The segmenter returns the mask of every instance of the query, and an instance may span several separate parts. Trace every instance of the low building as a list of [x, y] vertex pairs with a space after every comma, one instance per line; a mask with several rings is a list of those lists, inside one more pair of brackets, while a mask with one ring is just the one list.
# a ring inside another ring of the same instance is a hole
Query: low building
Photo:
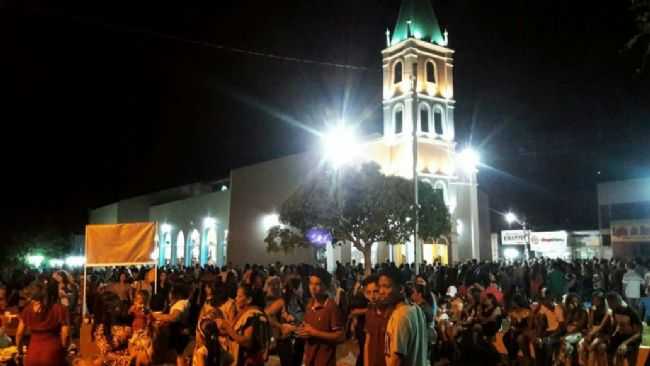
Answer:
[[635, 179], [602, 183], [598, 185], [599, 226], [603, 244], [606, 248], [611, 246], [613, 257], [650, 257], [650, 177], [649, 178]]

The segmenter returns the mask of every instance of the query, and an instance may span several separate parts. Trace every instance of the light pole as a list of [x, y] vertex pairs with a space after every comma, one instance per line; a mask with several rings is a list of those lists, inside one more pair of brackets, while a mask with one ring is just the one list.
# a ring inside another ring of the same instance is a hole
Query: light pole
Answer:
[[[340, 209], [339, 178], [339, 169], [344, 165], [352, 162], [358, 158], [360, 149], [354, 128], [350, 126], [346, 126], [345, 122], [341, 120], [321, 136], [321, 142], [325, 160], [331, 164], [335, 171], [334, 193], [337, 209]], [[332, 245], [326, 245], [326, 254], [328, 261], [328, 266], [333, 270], [335, 260]], [[328, 248], [331, 253], [327, 253]]]
[[419, 230], [419, 208], [418, 185], [418, 173], [417, 169], [418, 157], [418, 135], [417, 112], [419, 108], [418, 106], [417, 89], [417, 79], [416, 75], [412, 75], [411, 77], [412, 99], [413, 97], [412, 106], [412, 124], [413, 160], [413, 178], [414, 200], [414, 215], [415, 217], [413, 238], [414, 250], [414, 257], [416, 269], [416, 274], [420, 274], [420, 267], [422, 263], [422, 249], [418, 238]]
[[508, 223], [509, 227], [514, 223], [521, 225], [526, 239], [525, 250], [525, 256], [527, 260], [529, 256], [530, 235], [527, 229], [527, 224], [526, 220], [520, 220], [516, 214], [510, 211], [504, 214], [504, 220]]

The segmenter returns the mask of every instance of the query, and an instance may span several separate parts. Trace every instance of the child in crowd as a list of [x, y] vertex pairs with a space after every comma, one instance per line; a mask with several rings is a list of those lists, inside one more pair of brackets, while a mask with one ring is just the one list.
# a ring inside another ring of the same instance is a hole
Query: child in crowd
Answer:
[[136, 366], [143, 366], [151, 364], [153, 356], [153, 345], [151, 327], [152, 317], [151, 312], [146, 305], [149, 299], [149, 293], [145, 290], [138, 290], [135, 295], [134, 303], [129, 310], [129, 314], [134, 317], [132, 325], [133, 335], [129, 341], [129, 354], [134, 358]]

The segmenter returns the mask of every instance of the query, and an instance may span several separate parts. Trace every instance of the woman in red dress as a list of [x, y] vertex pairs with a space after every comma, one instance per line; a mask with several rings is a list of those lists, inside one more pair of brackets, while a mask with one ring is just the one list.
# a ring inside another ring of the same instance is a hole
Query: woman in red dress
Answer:
[[65, 350], [69, 337], [69, 316], [65, 307], [50, 298], [46, 286], [42, 284], [34, 284], [29, 292], [30, 301], [21, 314], [16, 336], [16, 343], [20, 351], [22, 346], [21, 342], [26, 328], [30, 330], [31, 335], [27, 354], [24, 360], [24, 366], [65, 366]]

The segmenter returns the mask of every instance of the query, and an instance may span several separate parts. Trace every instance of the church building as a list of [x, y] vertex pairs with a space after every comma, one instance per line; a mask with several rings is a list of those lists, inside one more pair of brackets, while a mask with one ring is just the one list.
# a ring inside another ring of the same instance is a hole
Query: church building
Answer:
[[[429, 263], [437, 259], [444, 262], [471, 259], [491, 259], [488, 203], [487, 196], [479, 190], [477, 180], [478, 168], [476, 158], [471, 151], [455, 141], [454, 51], [448, 47], [448, 33], [440, 27], [430, 0], [403, 0], [395, 28], [386, 31], [386, 48], [381, 51], [383, 74], [383, 135], [360, 139], [359, 158], [378, 162], [384, 173], [427, 182], [441, 191], [452, 218], [452, 235], [435, 243], [422, 243], [418, 256]], [[268, 253], [264, 241], [268, 229], [278, 223], [278, 211], [282, 204], [324, 160], [321, 151], [307, 152], [232, 170], [229, 178], [219, 181], [198, 183], [117, 202], [91, 211], [89, 224], [100, 224], [151, 221], [158, 222], [158, 250], [155, 256], [160, 263], [207, 264], [284, 263], [312, 263], [321, 258], [331, 268], [335, 262], [363, 261], [363, 255], [350, 245], [328, 246], [324, 253], [311, 249], [298, 249], [289, 253]], [[411, 242], [394, 245], [377, 244], [373, 247], [372, 262], [393, 261], [397, 263], [411, 263], [415, 261], [415, 245]]]

